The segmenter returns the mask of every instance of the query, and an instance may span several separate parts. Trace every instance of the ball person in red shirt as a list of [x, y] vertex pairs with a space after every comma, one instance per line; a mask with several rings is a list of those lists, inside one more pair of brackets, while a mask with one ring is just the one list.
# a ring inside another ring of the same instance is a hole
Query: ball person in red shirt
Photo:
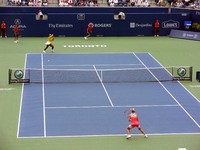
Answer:
[[156, 20], [156, 22], [154, 24], [154, 36], [157, 37], [159, 36], [159, 32], [160, 24], [158, 20]]
[[126, 132], [127, 130], [127, 139], [131, 138], [131, 131], [130, 133], [131, 129], [132, 129], [136, 127], [137, 127], [140, 131], [145, 137], [145, 138], [149, 137], [145, 134], [144, 130], [140, 127], [140, 124], [138, 116], [136, 113], [134, 108], [131, 108], [130, 111], [131, 112], [128, 117], [128, 121], [132, 123], [127, 127]]
[[6, 32], [6, 23], [3, 21], [2, 20], [1, 27], [1, 37], [3, 38], [7, 37]]
[[87, 33], [86, 37], [83, 38], [87, 39], [91, 36], [94, 25], [93, 23], [89, 23], [87, 29], [86, 33]]
[[14, 30], [14, 43], [18, 43], [19, 41], [18, 42], [19, 32], [18, 25], [17, 23], [14, 27], [13, 32]]

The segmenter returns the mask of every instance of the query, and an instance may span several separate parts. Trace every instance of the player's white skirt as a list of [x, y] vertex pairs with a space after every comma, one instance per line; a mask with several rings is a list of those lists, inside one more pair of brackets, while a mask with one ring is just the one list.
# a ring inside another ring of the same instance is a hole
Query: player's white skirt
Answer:
[[48, 41], [44, 44], [48, 45], [52, 43], [51, 42]]

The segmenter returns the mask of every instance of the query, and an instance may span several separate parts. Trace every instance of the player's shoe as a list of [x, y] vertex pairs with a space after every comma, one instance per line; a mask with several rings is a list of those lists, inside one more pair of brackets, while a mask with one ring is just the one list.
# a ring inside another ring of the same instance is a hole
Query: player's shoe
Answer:
[[44, 51], [43, 49], [43, 53], [46, 53], [45, 49]]
[[146, 134], [143, 136], [146, 138], [148, 138], [148, 135]]
[[130, 133], [129, 135], [127, 135], [126, 139], [130, 139], [131, 137]]
[[83, 38], [86, 40], [89, 38], [85, 37]]

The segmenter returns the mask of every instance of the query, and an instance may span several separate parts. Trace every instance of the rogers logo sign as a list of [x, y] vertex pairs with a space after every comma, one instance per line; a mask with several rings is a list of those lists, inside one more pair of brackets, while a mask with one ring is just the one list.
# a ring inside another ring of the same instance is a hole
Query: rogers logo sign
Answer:
[[98, 24], [96, 23], [95, 22], [94, 27], [99, 28], [108, 28], [112, 27], [112, 24], [110, 23], [105, 23], [107, 24], [102, 23]]
[[162, 28], [179, 28], [180, 27], [180, 23], [177, 21], [171, 20], [166, 21], [162, 22]]

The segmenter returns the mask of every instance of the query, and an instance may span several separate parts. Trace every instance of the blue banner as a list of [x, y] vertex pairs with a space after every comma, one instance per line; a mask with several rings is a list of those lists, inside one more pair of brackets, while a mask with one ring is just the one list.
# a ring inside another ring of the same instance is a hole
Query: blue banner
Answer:
[[43, 36], [47, 36], [50, 32], [56, 36], [86, 36], [86, 29], [89, 23], [94, 23], [93, 36], [153, 36], [154, 27], [154, 23], [157, 18], [160, 23], [160, 35], [165, 36], [170, 34], [171, 29], [175, 29], [179, 30], [183, 28], [182, 22], [189, 19], [190, 15], [185, 13], [184, 15], [179, 13], [175, 14], [167, 14], [163, 13], [159, 14], [139, 13], [125, 13], [125, 20], [119, 20], [113, 17], [117, 14], [111, 13], [87, 13], [80, 16], [76, 13], [72, 14], [73, 13], [51, 13], [47, 14], [47, 20], [36, 20], [36, 14], [25, 14], [19, 13], [21, 14], [6, 14], [0, 15], [0, 20], [4, 20], [7, 25], [7, 36], [13, 36], [13, 29], [15, 24], [18, 23], [19, 25], [19, 29], [20, 35], [25, 37], [29, 36], [33, 37], [38, 36], [42, 37]]
[[200, 32], [193, 32], [189, 31], [175, 30], [171, 30], [170, 35], [168, 36], [175, 38], [179, 38], [191, 40], [196, 40], [200, 41]]

